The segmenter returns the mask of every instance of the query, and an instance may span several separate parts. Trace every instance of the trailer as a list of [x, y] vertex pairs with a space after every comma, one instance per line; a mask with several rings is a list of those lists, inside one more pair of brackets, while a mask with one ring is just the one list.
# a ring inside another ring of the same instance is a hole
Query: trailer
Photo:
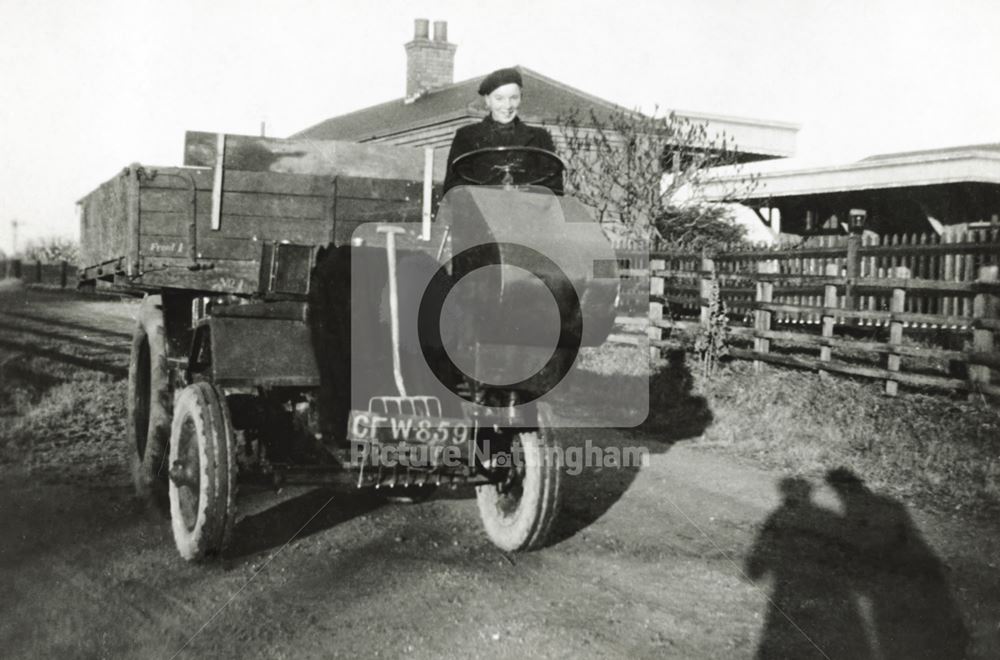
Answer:
[[[560, 508], [560, 458], [543, 392], [571, 367], [578, 347], [602, 343], [612, 327], [618, 283], [612, 248], [583, 205], [533, 184], [525, 158], [561, 169], [557, 155], [527, 148], [501, 148], [468, 156], [461, 169], [469, 183], [440, 196], [441, 162], [419, 150], [328, 141], [299, 141], [189, 132], [183, 167], [128, 166], [79, 202], [82, 253], [81, 286], [104, 286], [142, 297], [130, 356], [127, 430], [137, 494], [169, 506], [174, 538], [182, 558], [197, 561], [223, 552], [233, 531], [238, 484], [309, 484], [420, 499], [442, 486], [475, 488], [482, 522], [490, 540], [506, 551], [531, 550], [543, 546]], [[555, 297], [561, 313], [558, 346], [547, 348], [529, 339], [521, 349], [549, 355], [531, 379], [504, 379], [518, 348], [499, 342], [524, 329], [510, 320], [545, 296]], [[448, 295], [463, 278], [489, 265], [514, 265], [528, 275], [485, 278], [471, 293], [475, 300], [443, 322]], [[548, 256], [522, 246], [529, 234]], [[470, 357], [475, 375], [460, 366], [456, 354]]]

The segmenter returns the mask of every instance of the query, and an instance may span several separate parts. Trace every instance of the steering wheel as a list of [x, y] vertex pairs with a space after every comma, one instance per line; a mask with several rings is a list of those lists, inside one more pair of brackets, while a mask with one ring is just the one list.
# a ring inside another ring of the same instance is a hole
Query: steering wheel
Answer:
[[501, 184], [507, 186], [537, 184], [560, 174], [564, 171], [565, 165], [561, 158], [553, 152], [536, 147], [524, 146], [500, 146], [481, 148], [465, 153], [454, 160], [452, 164], [453, 172], [463, 181], [476, 185], [490, 185]]

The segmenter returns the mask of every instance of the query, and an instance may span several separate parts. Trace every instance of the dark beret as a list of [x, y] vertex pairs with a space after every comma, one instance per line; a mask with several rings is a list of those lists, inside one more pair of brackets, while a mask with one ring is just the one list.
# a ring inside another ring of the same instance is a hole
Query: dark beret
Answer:
[[488, 95], [497, 88], [510, 83], [515, 83], [519, 86], [523, 86], [521, 75], [517, 69], [513, 68], [503, 68], [495, 71], [489, 74], [481, 83], [478, 89], [479, 95]]

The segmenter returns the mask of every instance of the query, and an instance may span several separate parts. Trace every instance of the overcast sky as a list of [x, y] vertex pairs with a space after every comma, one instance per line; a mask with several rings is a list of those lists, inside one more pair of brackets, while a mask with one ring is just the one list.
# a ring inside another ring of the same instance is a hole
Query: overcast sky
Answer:
[[517, 63], [624, 106], [671, 108], [790, 121], [802, 125], [797, 150], [803, 161], [836, 163], [879, 152], [1000, 141], [1000, 3], [996, 0], [637, 0], [552, 2], [513, 0], [477, 5], [466, 1], [210, 0], [0, 0], [0, 249], [10, 250], [12, 218], [21, 221], [20, 239], [56, 234], [77, 236], [74, 202], [134, 160], [149, 165], [180, 165], [186, 129], [256, 134], [265, 119], [269, 135], [285, 136], [328, 117], [402, 96], [405, 88], [405, 44], [412, 36], [414, 17], [449, 21], [449, 40], [458, 45], [455, 64], [456, 81]]

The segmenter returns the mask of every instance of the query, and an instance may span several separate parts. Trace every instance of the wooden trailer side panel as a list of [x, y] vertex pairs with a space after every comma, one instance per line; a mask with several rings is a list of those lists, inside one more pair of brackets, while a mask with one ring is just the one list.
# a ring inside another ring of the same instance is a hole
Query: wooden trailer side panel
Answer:
[[[226, 134], [224, 138], [224, 160], [226, 167], [234, 170], [285, 173], [318, 174], [378, 179], [396, 179], [422, 181], [424, 176], [424, 152], [419, 148], [367, 142], [361, 143], [343, 141], [293, 138], [288, 139]], [[184, 166], [213, 167], [217, 164], [219, 134], [206, 132], [188, 131], [185, 136]], [[436, 182], [443, 182], [445, 175], [447, 150], [439, 149], [435, 156], [432, 178]]]
[[104, 183], [79, 201], [80, 243], [81, 266], [95, 269], [103, 264], [111, 264], [110, 269], [114, 268], [117, 261], [122, 260], [121, 268], [125, 268], [124, 260], [127, 256], [130, 243], [129, 202], [129, 187], [134, 180], [130, 168], [125, 170]]
[[214, 173], [211, 169], [166, 167], [158, 168], [132, 168], [103, 185], [81, 201], [81, 234], [86, 278], [114, 276], [118, 284], [143, 288], [168, 287], [247, 294], [257, 291], [263, 244], [286, 243], [317, 246], [348, 243], [356, 227], [367, 222], [420, 222], [422, 209], [422, 187], [419, 181], [224, 170], [217, 226], [213, 224], [213, 199]]

